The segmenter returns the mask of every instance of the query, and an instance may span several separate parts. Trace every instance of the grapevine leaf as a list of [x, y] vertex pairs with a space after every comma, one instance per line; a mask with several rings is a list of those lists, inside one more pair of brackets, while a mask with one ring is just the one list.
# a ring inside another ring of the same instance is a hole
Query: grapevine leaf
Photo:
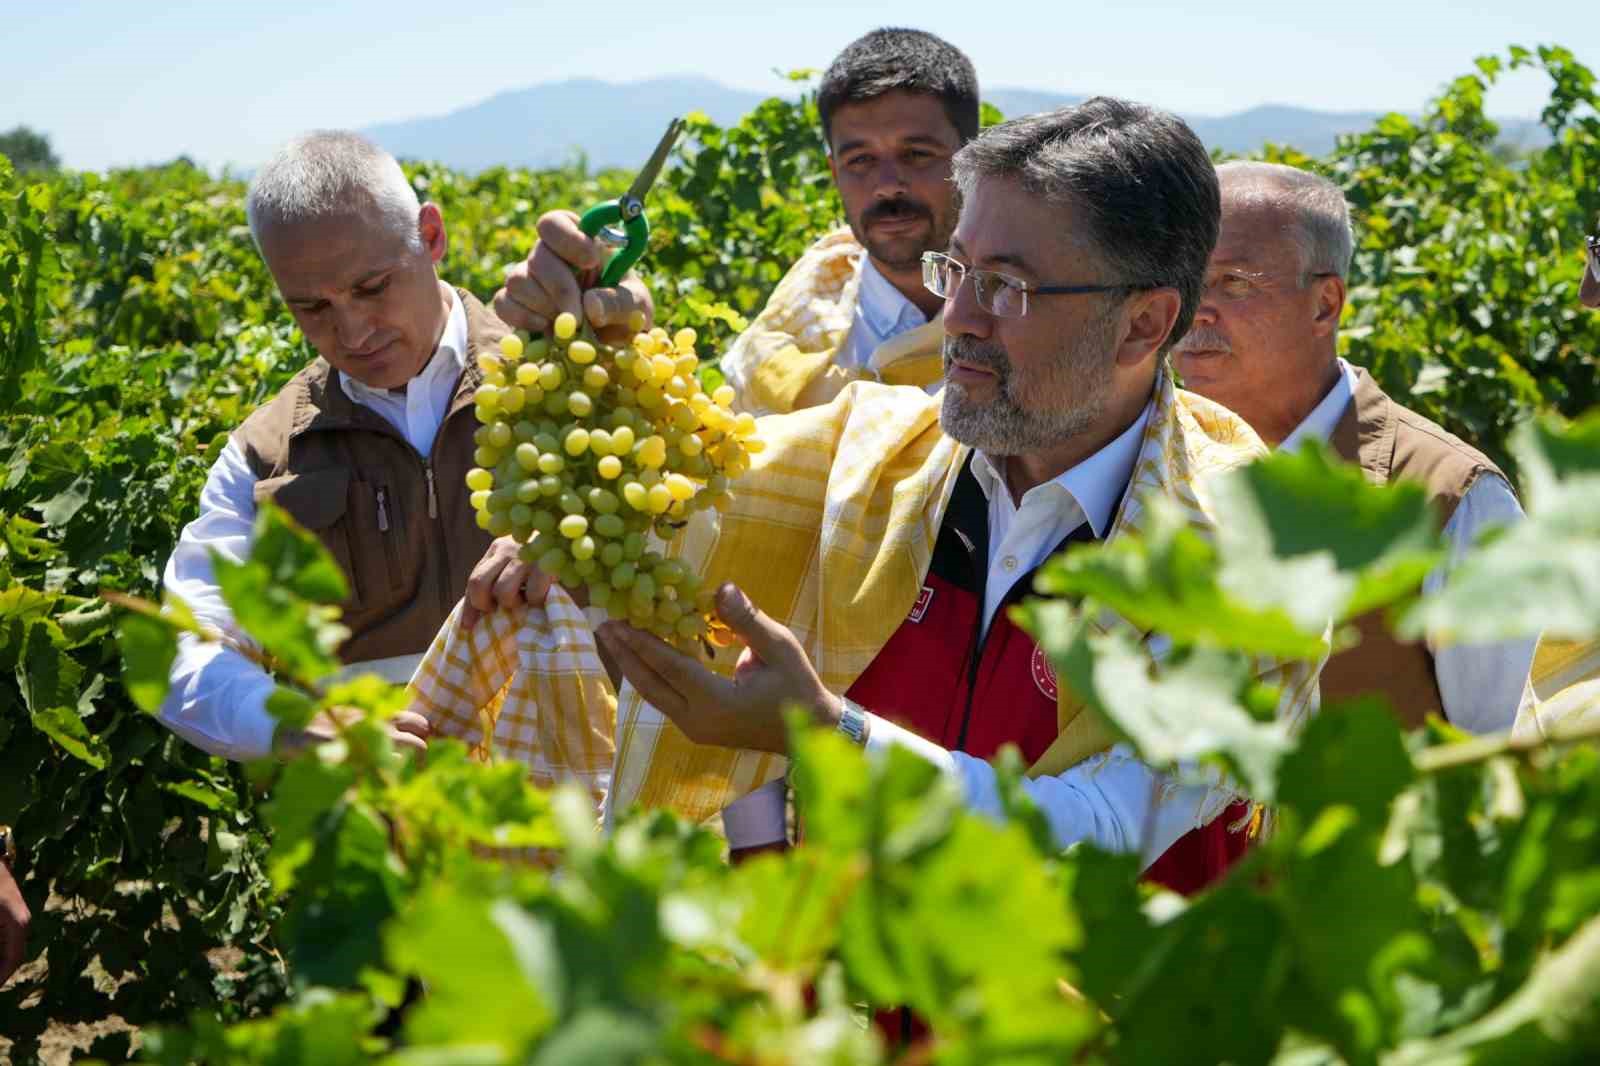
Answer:
[[118, 622], [118, 640], [123, 659], [123, 682], [129, 696], [137, 707], [149, 713], [158, 712], [168, 692], [172, 664], [177, 652], [177, 637], [172, 627], [162, 621], [137, 613], [128, 613]]
[[1539, 422], [1521, 428], [1513, 439], [1525, 476], [1528, 518], [1488, 539], [1452, 570], [1442, 590], [1417, 604], [1402, 620], [1400, 633], [1472, 644], [1535, 635], [1568, 640], [1588, 640], [1600, 635], [1600, 506], [1600, 419], [1598, 415], [1567, 428]]
[[1086, 621], [1066, 602], [1050, 601], [1028, 605], [1029, 625], [1062, 678], [1152, 766], [1168, 769], [1203, 759], [1219, 759], [1256, 801], [1269, 802], [1276, 788], [1278, 763], [1293, 746], [1287, 725], [1274, 719], [1261, 720], [1248, 708], [1262, 701], [1254, 689], [1250, 661], [1236, 654], [1202, 648], [1176, 657], [1154, 669], [1149, 653], [1125, 632], [1091, 636]]
[[290, 761], [284, 769], [264, 810], [265, 820], [273, 831], [273, 845], [269, 865], [269, 872], [274, 885], [281, 893], [293, 887], [296, 871], [310, 858], [315, 845], [314, 833], [318, 824], [324, 821], [355, 780], [354, 771], [347, 765], [322, 761], [313, 754]]
[[[427, 998], [406, 1017], [407, 1040], [415, 1044], [453, 1042], [494, 1046], [510, 1056], [524, 1051], [549, 1028], [562, 1001], [560, 963], [553, 931], [546, 923], [509, 902], [493, 900], [452, 885], [439, 884], [424, 891], [384, 934], [387, 958], [398, 971], [422, 978], [429, 990]], [[545, 980], [555, 980], [556, 988], [545, 986]]]
[[1297, 450], [1280, 451], [1218, 479], [1212, 488], [1219, 511], [1228, 517], [1218, 528], [1218, 547], [1223, 563], [1220, 581], [1229, 594], [1247, 605], [1281, 608], [1308, 632], [1394, 601], [1416, 589], [1440, 558], [1437, 521], [1422, 486], [1407, 481], [1381, 486], [1370, 483], [1358, 467], [1338, 461], [1316, 441]]
[[1035, 579], [1035, 590], [1051, 596], [1088, 597], [1144, 630], [1158, 632], [1178, 644], [1198, 644], [1287, 658], [1317, 658], [1324, 650], [1323, 626], [1304, 626], [1283, 606], [1257, 606], [1243, 602], [1228, 592], [1219, 581], [1221, 563], [1215, 547], [1185, 523], [1175, 504], [1161, 496], [1147, 501], [1149, 520], [1144, 536], [1116, 538], [1103, 544], [1076, 546], [1046, 562]]
[[104, 769], [110, 753], [103, 739], [90, 733], [82, 719], [73, 708], [59, 706], [32, 712], [31, 719], [34, 727], [51, 738], [62, 749], [97, 770]]

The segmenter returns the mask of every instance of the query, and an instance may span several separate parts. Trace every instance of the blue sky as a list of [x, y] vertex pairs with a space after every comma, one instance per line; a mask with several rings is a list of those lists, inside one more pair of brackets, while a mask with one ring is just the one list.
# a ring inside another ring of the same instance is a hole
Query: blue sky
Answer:
[[[131, 3], [13, 0], [0, 6], [5, 32], [0, 130], [22, 122], [47, 132], [67, 165], [85, 169], [165, 159], [184, 153], [210, 166], [255, 164], [285, 137], [314, 126], [355, 126], [446, 112], [504, 90], [580, 75], [623, 81], [659, 74], [699, 73], [745, 89], [778, 90], [775, 68], [821, 67], [854, 36], [880, 25], [910, 25], [934, 31], [967, 51], [985, 84], [1118, 94], [1194, 114], [1221, 114], [1272, 101], [1332, 110], [1415, 109], [1447, 79], [1468, 70], [1473, 56], [1512, 44], [1564, 44], [1592, 69], [1600, 69], [1600, 18], [1587, 0], [1502, 0], [1490, 3], [1394, 0], [1320, 5], [1124, 1], [1119, 5], [1036, 0], [888, 3], [637, 2], [444, 4], [401, 1], [304, 4], [289, 2]], [[1491, 113], [1535, 115], [1547, 88], [1540, 78], [1509, 78], [1490, 99]]]

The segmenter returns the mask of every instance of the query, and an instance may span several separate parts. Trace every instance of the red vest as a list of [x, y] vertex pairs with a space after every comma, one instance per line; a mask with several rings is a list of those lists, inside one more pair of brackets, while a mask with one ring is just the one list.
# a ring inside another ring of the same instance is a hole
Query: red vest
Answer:
[[[936, 543], [930, 568], [913, 610], [846, 695], [855, 702], [945, 748], [988, 759], [1006, 743], [1015, 743], [1028, 764], [1040, 758], [1059, 733], [1055, 673], [1040, 647], [1007, 617], [1007, 608], [1032, 593], [1033, 572], [1014, 582], [984, 635], [980, 636], [988, 563], [988, 503], [968, 464], [960, 473]], [[1190, 895], [1218, 879], [1248, 846], [1245, 833], [1228, 831], [1248, 810], [1240, 804], [1203, 828], [1187, 833], [1150, 867], [1146, 878], [1182, 893]], [[1092, 527], [1085, 521], [1060, 546], [1093, 540]]]

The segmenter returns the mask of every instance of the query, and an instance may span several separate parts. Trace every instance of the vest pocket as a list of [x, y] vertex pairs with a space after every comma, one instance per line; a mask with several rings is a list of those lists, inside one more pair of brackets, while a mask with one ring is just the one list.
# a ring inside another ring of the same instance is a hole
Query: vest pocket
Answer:
[[356, 566], [348, 521], [351, 480], [349, 470], [340, 467], [310, 472], [285, 475], [258, 481], [252, 490], [257, 505], [270, 501], [284, 510], [293, 519], [315, 535], [333, 556], [347, 579], [349, 594], [343, 606], [346, 611], [359, 610], [365, 599], [363, 577]]

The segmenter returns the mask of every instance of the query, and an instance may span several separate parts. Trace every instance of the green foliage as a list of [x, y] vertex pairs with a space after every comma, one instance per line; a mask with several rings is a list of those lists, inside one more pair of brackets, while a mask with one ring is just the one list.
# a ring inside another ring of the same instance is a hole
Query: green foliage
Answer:
[[[1373, 490], [1313, 452], [1258, 464], [1218, 487], [1237, 519], [1212, 546], [1169, 515], [1145, 542], [1071, 554], [1047, 569], [1049, 591], [1114, 608], [1173, 637], [1176, 651], [1158, 671], [1125, 639], [1088, 633], [1068, 602], [1034, 609], [1041, 640], [1089, 703], [1153, 763], [1211, 762], [1277, 800], [1274, 833], [1226, 883], [1187, 904], [1138, 887], [1133, 859], [1056, 849], [1010, 764], [1005, 823], [972, 818], [948, 784], [905, 758], [870, 766], [832, 737], [802, 737], [795, 771], [808, 837], [797, 851], [729, 870], [714, 837], [662, 814], [632, 816], [602, 840], [581, 796], [530, 791], [515, 766], [481, 767], [456, 745], [434, 744], [424, 767], [400, 760], [379, 725], [397, 697], [371, 681], [326, 691], [340, 579], [313, 542], [266, 508], [251, 559], [218, 570], [239, 619], [280, 670], [272, 710], [292, 725], [333, 702], [368, 709], [335, 743], [256, 773], [201, 754], [153, 721], [178, 633], [204, 636], [179, 606], [154, 607], [160, 571], [228, 432], [311, 358], [250, 242], [238, 183], [179, 163], [146, 171], [26, 176], [0, 158], [0, 813], [28, 850], [20, 878], [46, 965], [0, 993], [0, 1030], [26, 1062], [47, 1025], [121, 1017], [146, 1031], [145, 1056], [160, 1062], [878, 1062], [888, 1057], [861, 1004], [911, 1005], [934, 1027], [911, 1061], [1461, 1061], [1575, 1061], [1593, 1044], [1600, 760], [1594, 752], [1457, 740], [1443, 726], [1408, 740], [1372, 705], [1327, 709], [1298, 740], [1264, 719], [1271, 695], [1245, 684], [1247, 654], [1319, 655], [1327, 636], [1318, 620], [1385, 605], [1474, 639], [1553, 619], [1566, 636], [1594, 635], [1600, 423], [1537, 422], [1514, 437], [1532, 519], [1475, 554], [1439, 595], [1410, 604], [1437, 548], [1415, 492]], [[1536, 410], [1578, 414], [1600, 401], [1600, 320], [1577, 311], [1578, 237], [1600, 213], [1594, 78], [1563, 49], [1484, 60], [1414, 122], [1392, 115], [1318, 162], [1352, 197], [1361, 225], [1344, 350], [1397, 395], [1504, 458], [1514, 428]], [[644, 268], [669, 327], [694, 326], [714, 351], [730, 341], [804, 247], [839, 220], [812, 99], [768, 102], [728, 129], [691, 115], [690, 134], [650, 198], [654, 240]], [[539, 213], [616, 196], [631, 174], [494, 170], [472, 177], [424, 163], [407, 172], [450, 226], [444, 276], [487, 298], [527, 248]], [[1482, 94], [1508, 66], [1548, 73], [1550, 146], [1508, 162], [1482, 112]], [[102, 590], [145, 598], [143, 611], [115, 612]], [[501, 848], [538, 849], [545, 865], [500, 861]], [[404, 1007], [413, 979], [428, 993]]]

